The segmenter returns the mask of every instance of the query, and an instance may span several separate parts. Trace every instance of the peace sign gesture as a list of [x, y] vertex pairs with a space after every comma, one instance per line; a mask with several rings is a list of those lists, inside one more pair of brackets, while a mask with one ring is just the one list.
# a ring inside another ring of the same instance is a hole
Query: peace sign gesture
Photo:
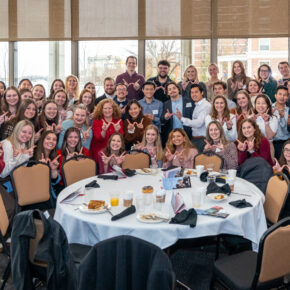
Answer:
[[66, 160], [67, 160], [73, 157], [73, 155], [74, 157], [76, 152], [71, 153], [67, 147], [66, 149], [67, 155], [66, 156]]
[[172, 161], [174, 159], [175, 155], [171, 153], [168, 147], [166, 147], [165, 156], [168, 161]]
[[26, 150], [25, 149], [23, 153], [30, 155], [28, 156], [33, 156], [34, 150], [35, 147], [36, 149], [36, 145], [33, 145], [33, 146]]
[[46, 130], [47, 131], [55, 131], [56, 124], [54, 123], [51, 124], [53, 125], [49, 125], [45, 120]]
[[121, 123], [121, 119], [115, 124], [116, 123], [112, 123], [114, 127], [115, 132], [119, 132], [121, 128], [120, 121]]
[[169, 109], [168, 108], [164, 116], [164, 117], [166, 120], [170, 119], [173, 115], [173, 113], [170, 113]]
[[41, 128], [40, 130], [35, 133], [34, 138], [34, 142], [36, 142], [40, 139], [41, 135], [41, 132], [45, 129]]
[[214, 147], [220, 150], [220, 151], [224, 151], [224, 146], [221, 141], [221, 139], [218, 144], [214, 144], [213, 147]]
[[90, 135], [91, 126], [86, 130], [84, 131], [81, 127], [82, 136], [83, 134], [83, 139], [85, 140], [89, 139]]
[[138, 79], [134, 84], [133, 82], [133, 86], [136, 91], [138, 91], [140, 88], [140, 84], [139, 83], [140, 79]]
[[107, 165], [108, 165], [112, 157], [116, 155], [112, 154], [111, 156], [106, 156], [104, 152], [102, 150], [101, 152], [101, 158], [104, 164]]
[[9, 112], [5, 112], [1, 115], [0, 116], [0, 125], [4, 123], [6, 120], [5, 118], [8, 113]]
[[132, 131], [134, 128], [134, 124], [136, 123], [132, 123], [128, 120], [130, 119], [127, 119], [128, 125], [127, 127], [129, 131]]
[[209, 140], [204, 139], [204, 141], [206, 144], [204, 148], [204, 150], [212, 150], [213, 148], [213, 146], [207, 141]]
[[60, 155], [58, 155], [51, 161], [48, 157], [48, 162], [51, 169], [53, 171], [57, 170], [58, 168], [59, 163], [58, 160], [60, 157]]
[[235, 140], [239, 143], [238, 144], [237, 147], [239, 151], [245, 151], [247, 147], [247, 145], [246, 140], [244, 143], [242, 142], [238, 139]]
[[262, 117], [265, 122], [268, 122], [270, 117], [269, 113], [268, 115], [269, 110], [268, 108], [266, 112], [262, 114]]
[[124, 161], [126, 152], [125, 151], [119, 156], [115, 156], [114, 154], [114, 158], [118, 166], [120, 166], [123, 162]]
[[107, 123], [103, 121], [102, 130], [104, 132], [106, 132], [111, 124], [111, 122]]
[[254, 145], [255, 137], [253, 137], [253, 138], [250, 142], [249, 140], [247, 141], [248, 149], [249, 152], [254, 150]]
[[141, 123], [136, 123], [136, 125], [138, 128], [143, 129], [144, 127], [143, 122], [144, 118], [142, 118], [140, 122]]
[[177, 107], [176, 109], [176, 113], [174, 114], [178, 117], [179, 121], [182, 117], [182, 115], [179, 109]]

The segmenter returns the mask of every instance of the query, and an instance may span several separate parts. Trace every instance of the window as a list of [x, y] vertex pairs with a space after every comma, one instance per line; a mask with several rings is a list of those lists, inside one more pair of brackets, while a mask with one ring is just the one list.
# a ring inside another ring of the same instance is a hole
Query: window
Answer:
[[47, 42], [49, 41], [39, 41], [37, 42], [17, 42], [15, 45], [15, 59], [19, 61], [17, 63], [16, 61], [14, 82], [17, 87], [20, 80], [24, 78], [30, 79], [34, 85], [39, 83], [45, 86], [47, 96], [52, 82], [56, 78], [60, 78], [64, 80], [65, 76], [71, 74], [71, 46], [69, 41]]
[[117, 75], [123, 73], [126, 69], [126, 64], [125, 66], [126, 59], [129, 55], [133, 55], [137, 57], [138, 53], [138, 41], [134, 40], [127, 40], [123, 41], [79, 41], [79, 68], [80, 88], [82, 89], [85, 83], [90, 81], [96, 84], [96, 96], [103, 94], [103, 81], [105, 77], [111, 77], [115, 79]]
[[8, 87], [9, 81], [9, 60], [8, 62], [9, 51], [8, 42], [0, 42], [0, 80], [3, 81]]
[[259, 39], [259, 50], [264, 51], [269, 51], [270, 49], [270, 39], [266, 38], [263, 38]]

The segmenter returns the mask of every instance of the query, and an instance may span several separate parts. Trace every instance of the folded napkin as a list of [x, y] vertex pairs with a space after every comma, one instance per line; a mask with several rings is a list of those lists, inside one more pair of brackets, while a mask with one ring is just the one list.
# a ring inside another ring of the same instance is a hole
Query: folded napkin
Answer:
[[190, 227], [194, 227], [196, 226], [197, 218], [197, 214], [194, 208], [192, 208], [188, 210], [185, 209], [180, 212], [173, 217], [170, 222], [171, 224], [175, 224], [190, 225]]
[[120, 213], [116, 215], [115, 215], [110, 219], [113, 221], [114, 221], [127, 216], [132, 214], [136, 212], [136, 209], [134, 205], [131, 206]]
[[116, 175], [98, 175], [98, 178], [101, 178], [105, 180], [118, 180], [118, 176]]
[[181, 212], [181, 211], [185, 209], [185, 204], [182, 196], [178, 193], [172, 193], [172, 196], [171, 203], [174, 213], [177, 214]]
[[136, 175], [136, 170], [132, 170], [127, 168], [128, 169], [124, 169], [123, 171], [126, 176], [131, 177], [135, 175]]
[[[200, 180], [203, 182], [207, 182], [207, 178], [209, 173], [207, 172], [209, 171], [207, 171], [203, 172], [200, 176]], [[216, 182], [219, 183], [224, 183], [225, 185], [226, 181], [225, 179], [220, 177], [216, 177]]]
[[244, 199], [240, 200], [238, 200], [230, 202], [228, 203], [231, 205], [238, 208], [252, 207], [252, 204], [248, 202]]
[[222, 186], [221, 187], [216, 184], [215, 182], [211, 182], [207, 187], [207, 189], [206, 194], [215, 193], [221, 193], [229, 195], [231, 194], [231, 190], [229, 185], [227, 184], [225, 184]]
[[100, 188], [100, 185], [96, 182], [98, 181], [94, 180], [93, 181], [85, 185], [85, 188]]

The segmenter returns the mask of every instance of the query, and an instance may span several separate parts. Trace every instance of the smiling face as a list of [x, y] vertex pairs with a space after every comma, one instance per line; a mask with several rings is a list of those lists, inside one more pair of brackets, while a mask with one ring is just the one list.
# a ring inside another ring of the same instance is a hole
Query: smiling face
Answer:
[[255, 103], [255, 107], [256, 111], [260, 114], [266, 113], [268, 108], [268, 106], [265, 100], [263, 99], [265, 98], [259, 97], [257, 99], [256, 97]]
[[54, 100], [57, 105], [57, 106], [61, 106], [62, 107], [66, 102], [66, 93], [62, 91], [59, 92], [55, 95]]
[[29, 91], [29, 92], [22, 93], [21, 96], [21, 100], [28, 99], [33, 99], [32, 92]]
[[216, 84], [218, 85], [214, 85], [213, 92], [214, 92], [214, 96], [222, 95], [223, 97], [226, 93], [226, 91], [221, 84]]
[[36, 113], [36, 105], [32, 104], [29, 104], [26, 109], [24, 113], [24, 117], [30, 120], [31, 119], [35, 117]]
[[169, 72], [169, 67], [167, 65], [163, 65], [161, 63], [158, 67], [158, 76], [162, 78], [168, 77], [167, 76]]
[[209, 128], [209, 135], [211, 139], [215, 142], [215, 141], [219, 141], [220, 137], [220, 131], [216, 124], [215, 125], [214, 123], [210, 125]]
[[43, 147], [44, 149], [49, 151], [53, 150], [56, 146], [57, 142], [57, 137], [54, 133], [50, 133], [47, 135], [46, 136], [43, 141]]
[[19, 88], [19, 90], [23, 89], [27, 89], [31, 90], [32, 89], [32, 85], [31, 84], [28, 80], [24, 80], [21, 84]]
[[288, 99], [288, 91], [287, 91], [283, 89], [279, 89], [275, 95], [276, 100], [278, 104], [282, 105], [286, 104], [286, 103]]
[[69, 148], [74, 150], [77, 145], [79, 142], [79, 135], [75, 132], [74, 131], [70, 133], [67, 138], [67, 145]]
[[138, 118], [139, 115], [141, 111], [141, 109], [137, 104], [133, 103], [133, 105], [132, 103], [128, 111], [130, 116], [131, 116], [133, 120]]
[[217, 98], [214, 100], [214, 104], [215, 110], [219, 113], [223, 113], [225, 109], [226, 105], [223, 98]]
[[286, 63], [282, 64], [281, 63], [278, 67], [279, 70], [282, 76], [286, 78], [289, 76], [289, 65]]
[[153, 85], [145, 85], [143, 89], [142, 90], [144, 94], [145, 97], [149, 99], [153, 98], [155, 91], [155, 89]]
[[95, 85], [91, 83], [87, 85], [86, 88], [88, 90], [92, 93], [90, 94], [95, 94]]
[[91, 93], [89, 92], [87, 92], [83, 94], [82, 99], [82, 103], [87, 106], [91, 104], [93, 98]]
[[20, 131], [18, 136], [17, 137], [18, 140], [20, 144], [24, 144], [30, 141], [32, 137], [33, 134], [33, 130], [31, 126], [29, 125], [27, 125], [23, 127]]
[[44, 89], [40, 86], [35, 86], [32, 91], [33, 98], [35, 101], [42, 100], [44, 97], [44, 93], [45, 95]]
[[173, 133], [172, 138], [172, 143], [177, 147], [181, 146], [183, 145], [185, 141], [185, 137], [178, 131], [177, 131]]
[[54, 103], [48, 103], [45, 107], [44, 112], [45, 116], [50, 120], [54, 119], [57, 115], [57, 105]]
[[186, 73], [186, 75], [185, 73], [187, 79], [191, 81], [194, 81], [196, 78], [196, 74], [197, 76], [195, 68], [191, 67], [189, 67], [188, 69], [187, 67]]
[[242, 124], [242, 134], [243, 134], [245, 138], [250, 139], [254, 136], [255, 130], [254, 126], [249, 122], [248, 123], [247, 121]]
[[171, 84], [167, 86], [167, 93], [170, 98], [175, 98], [179, 96], [179, 90], [175, 84]]
[[193, 87], [195, 88], [191, 88], [191, 97], [194, 102], [198, 102], [203, 99], [203, 93], [201, 92], [200, 91], [198, 87]]
[[128, 94], [128, 91], [126, 86], [124, 85], [118, 85], [116, 89], [116, 95], [119, 100], [125, 100]]
[[254, 81], [250, 81], [248, 85], [248, 91], [251, 93], [258, 93], [259, 89], [259, 88], [258, 84]]
[[8, 104], [8, 105], [12, 106], [16, 106], [17, 105], [19, 101], [19, 97], [16, 91], [12, 89], [9, 89], [6, 93], [6, 100]]
[[242, 108], [247, 108], [248, 106], [248, 100], [247, 96], [242, 93], [238, 93], [240, 94], [237, 94], [237, 104]]
[[209, 73], [212, 78], [217, 78], [219, 72], [218, 67], [214, 65], [210, 65], [208, 68], [208, 71]]
[[133, 72], [134, 72], [137, 66], [137, 62], [135, 58], [129, 57], [126, 63], [126, 64], [128, 71]]
[[121, 149], [122, 145], [122, 141], [119, 135], [114, 135], [111, 140], [110, 145], [110, 149], [113, 151], [119, 151]]
[[285, 146], [283, 150], [283, 153], [285, 158], [288, 164], [289, 161], [290, 163], [290, 144], [289, 144], [285, 145]]
[[76, 78], [72, 77], [70, 77], [67, 82], [67, 85], [69, 89], [75, 90], [77, 87], [78, 82], [77, 82]]
[[157, 139], [157, 132], [153, 129], [148, 129], [146, 132], [145, 138], [146, 140], [147, 145], [154, 145]]
[[104, 104], [103, 107], [102, 111], [104, 118], [112, 118], [113, 114], [113, 108], [111, 103], [108, 102]]
[[242, 69], [239, 63], [234, 63], [233, 68], [234, 74], [239, 75], [242, 71]]
[[79, 127], [83, 125], [85, 123], [87, 115], [86, 110], [78, 108], [77, 108], [74, 113], [73, 116], [73, 120], [75, 125]]
[[270, 74], [270, 72], [267, 66], [261, 66], [260, 70], [260, 74], [259, 77], [263, 80], [265, 80], [269, 78]]
[[104, 89], [105, 93], [109, 95], [113, 95], [115, 91], [115, 84], [113, 80], [106, 80], [104, 84]]
[[62, 82], [58, 81], [55, 81], [53, 85], [53, 91], [55, 92], [60, 89], [64, 89]]

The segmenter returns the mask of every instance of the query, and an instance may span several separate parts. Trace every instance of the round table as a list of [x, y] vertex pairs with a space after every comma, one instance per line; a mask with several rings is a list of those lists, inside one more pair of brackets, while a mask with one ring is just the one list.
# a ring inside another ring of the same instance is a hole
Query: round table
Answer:
[[[254, 185], [240, 178], [236, 178], [235, 185], [235, 192], [251, 196], [247, 196], [236, 194], [231, 194], [227, 200], [220, 202], [215, 201], [204, 198], [200, 208], [207, 209], [216, 206], [221, 206], [229, 215], [226, 219], [202, 215], [198, 215], [196, 227], [192, 228], [185, 225], [171, 224], [167, 223], [149, 224], [139, 222], [136, 218], [137, 213], [125, 217], [116, 221], [111, 221], [111, 215], [107, 212], [100, 214], [86, 214], [81, 212], [77, 209], [79, 205], [91, 199], [104, 200], [109, 202], [109, 193], [113, 191], [125, 192], [129, 190], [134, 191], [134, 195], [141, 194], [141, 190], [144, 185], [152, 185], [155, 190], [161, 189], [162, 185], [162, 172], [159, 171], [157, 175], [137, 175], [123, 179], [116, 180], [105, 180], [94, 177], [80, 181], [65, 188], [58, 197], [54, 219], [60, 223], [66, 232], [69, 243], [79, 243], [87, 245], [94, 245], [102, 240], [121, 235], [131, 235], [148, 241], [158, 246], [163, 249], [175, 244], [179, 239], [195, 238], [209, 236], [215, 236], [221, 234], [232, 234], [242, 236], [252, 242], [254, 251], [258, 249], [258, 244], [261, 237], [267, 228], [263, 207], [264, 197], [263, 193]], [[192, 188], [182, 189], [167, 191], [166, 202], [169, 207], [171, 198], [172, 191], [178, 192], [182, 195], [187, 209], [191, 207], [191, 194], [194, 189], [198, 187], [206, 187], [206, 183], [201, 182], [198, 177], [191, 177]], [[77, 189], [96, 179], [100, 187], [84, 191], [86, 196], [79, 196], [70, 204], [59, 203], [64, 198]], [[230, 201], [239, 200], [244, 198], [254, 206], [240, 209], [227, 204]], [[123, 208], [119, 207], [112, 209], [114, 213], [120, 212]]]

